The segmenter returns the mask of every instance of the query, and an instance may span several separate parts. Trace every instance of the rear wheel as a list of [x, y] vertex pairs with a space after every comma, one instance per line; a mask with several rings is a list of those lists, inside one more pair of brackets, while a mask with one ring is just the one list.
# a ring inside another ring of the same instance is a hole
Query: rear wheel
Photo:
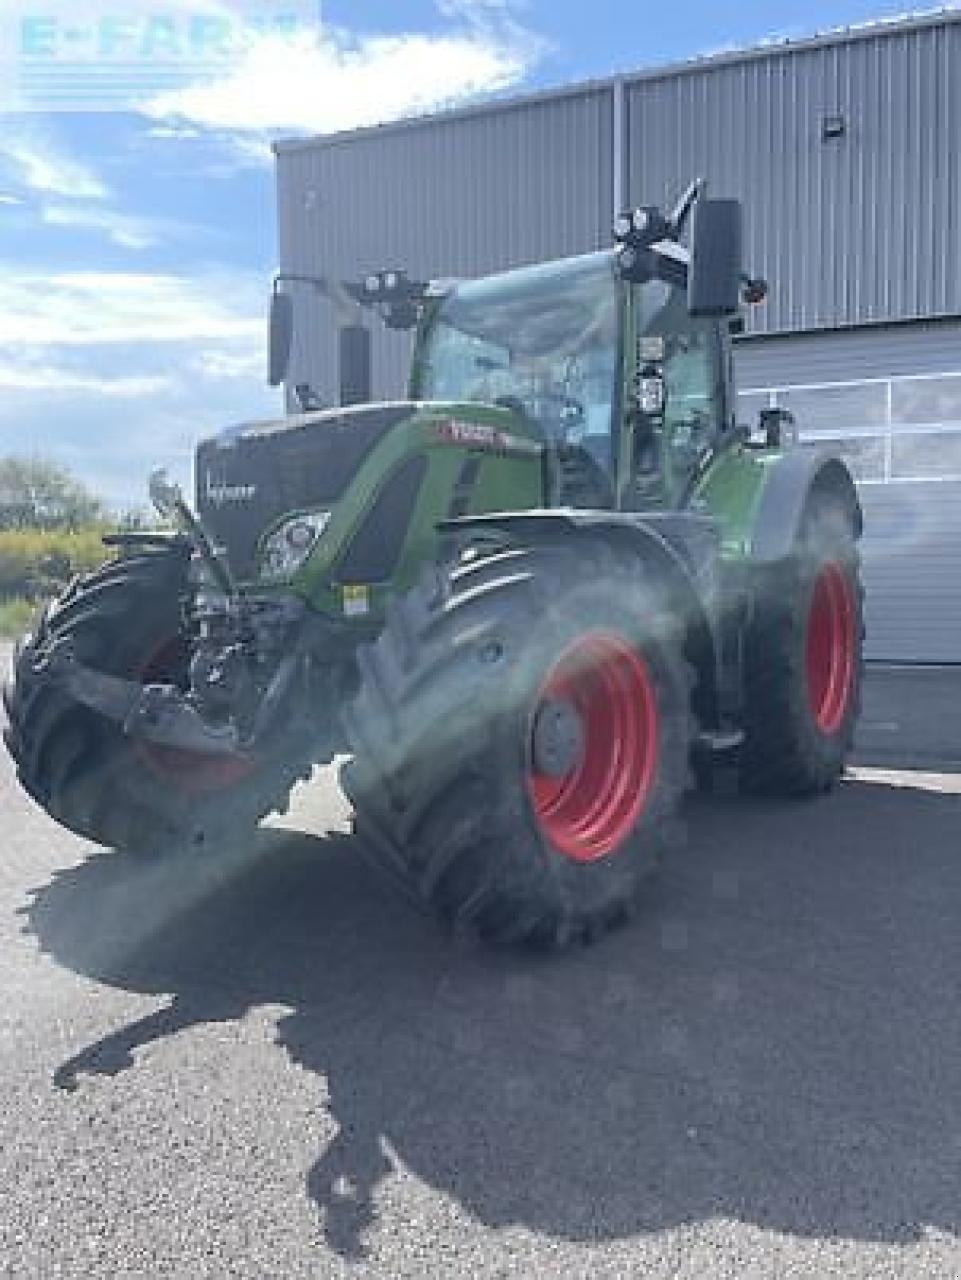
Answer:
[[119, 726], [80, 703], [42, 669], [42, 655], [51, 646], [68, 641], [78, 661], [101, 672], [142, 683], [172, 683], [186, 689], [188, 651], [181, 627], [181, 603], [187, 588], [187, 558], [182, 548], [124, 556], [76, 582], [39, 622], [35, 633], [18, 646], [12, 679], [3, 692], [8, 718], [4, 736], [26, 791], [61, 824], [102, 845], [139, 852], [157, 852], [215, 842], [250, 831], [261, 816], [284, 804], [295, 779], [310, 771], [305, 739], [291, 729], [284, 741], [275, 742], [270, 757], [239, 753], [222, 757], [155, 746], [126, 737]]
[[508, 550], [459, 565], [394, 603], [378, 644], [361, 654], [361, 687], [345, 718], [355, 757], [343, 773], [360, 834], [405, 887], [450, 923], [469, 924], [491, 939], [557, 944], [593, 935], [629, 914], [641, 884], [680, 829], [674, 814], [688, 779], [690, 677], [664, 592], [636, 562], [593, 542], [581, 547]]
[[812, 503], [795, 558], [766, 581], [757, 597], [755, 617], [746, 644], [746, 738], [743, 750], [743, 779], [748, 788], [768, 793], [811, 794], [829, 789], [841, 775], [852, 741], [859, 708], [863, 649], [863, 595], [856, 541], [849, 517], [839, 508], [823, 500]]

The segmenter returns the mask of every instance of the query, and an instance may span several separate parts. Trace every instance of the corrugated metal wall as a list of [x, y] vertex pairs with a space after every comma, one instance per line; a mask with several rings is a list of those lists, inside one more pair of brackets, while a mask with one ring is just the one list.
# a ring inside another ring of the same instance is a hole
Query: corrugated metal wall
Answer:
[[905, 662], [961, 663], [961, 483], [945, 481], [925, 484], [894, 484], [861, 488], [866, 530], [863, 552], [866, 591], [866, 656], [871, 659]]
[[[748, 264], [771, 281], [770, 300], [752, 314], [752, 327], [764, 331], [798, 330], [961, 312], [961, 77], [961, 24], [947, 20], [943, 24], [859, 34], [856, 40], [774, 51], [627, 84], [628, 191], [632, 202], [668, 200], [690, 176], [707, 176], [712, 194], [739, 196], [745, 203]], [[822, 139], [824, 117], [842, 115], [846, 131], [841, 138]]]
[[[517, 265], [604, 247], [610, 240], [613, 192], [613, 91], [604, 87], [473, 113], [434, 118], [280, 150], [278, 160], [280, 262], [283, 270], [355, 278], [381, 267], [403, 266], [415, 277], [473, 276]], [[290, 383], [308, 379], [329, 402], [336, 394], [335, 333], [329, 306], [299, 286], [295, 291], [297, 335]], [[380, 395], [398, 394], [404, 385], [410, 339], [374, 328], [375, 388]]]
[[793, 335], [789, 337], [754, 337], [739, 341], [735, 346], [737, 380], [740, 388], [784, 386], [796, 383], [814, 383], [951, 371], [961, 368], [961, 324], [949, 321], [932, 321], [901, 325], [879, 326], [835, 334], [814, 333]]

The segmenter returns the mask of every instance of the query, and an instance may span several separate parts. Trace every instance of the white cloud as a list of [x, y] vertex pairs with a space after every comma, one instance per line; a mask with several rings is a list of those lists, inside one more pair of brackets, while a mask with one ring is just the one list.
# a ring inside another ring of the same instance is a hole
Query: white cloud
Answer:
[[[0, 171], [4, 168], [31, 194], [40, 197], [39, 219], [46, 226], [99, 232], [116, 245], [131, 250], [143, 250], [176, 238], [193, 237], [206, 234], [205, 229], [170, 219], [127, 214], [117, 209], [110, 191], [98, 175], [86, 165], [53, 146], [50, 141], [35, 134], [11, 132], [0, 138]], [[26, 202], [20, 195], [0, 193], [0, 205], [23, 206]]]
[[440, 32], [356, 37], [329, 27], [314, 35], [302, 32], [292, 36], [266, 34], [251, 41], [248, 51], [222, 78], [160, 95], [146, 110], [153, 118], [213, 129], [267, 133], [275, 131], [327, 133], [425, 112], [511, 87], [520, 81], [544, 48], [537, 38], [508, 19], [506, 7], [474, 4], [444, 8], [444, 15], [458, 20], [459, 28]]
[[263, 341], [265, 289], [250, 278], [214, 273], [196, 277], [126, 272], [30, 273], [0, 265], [0, 344], [72, 347], [109, 344]]
[[39, 362], [28, 356], [18, 360], [7, 355], [0, 359], [0, 389], [42, 393], [57, 393], [70, 396], [80, 395], [113, 398], [135, 398], [160, 394], [172, 388], [171, 378], [162, 376], [119, 376], [83, 374], [72, 368]]
[[34, 448], [66, 464], [111, 502], [120, 506], [142, 500], [145, 475], [161, 464], [189, 486], [191, 458], [197, 440], [234, 421], [280, 413], [280, 396], [265, 384], [266, 282], [255, 274], [211, 270], [192, 276], [123, 272], [30, 273], [0, 260], [0, 452]]
[[48, 205], [41, 210], [41, 219], [45, 225], [101, 232], [115, 245], [132, 250], [143, 250], [175, 238], [203, 235], [203, 229], [169, 219], [151, 218], [123, 214], [113, 209], [87, 205]]
[[232, 152], [235, 162], [232, 168], [273, 168], [274, 156], [268, 136], [261, 134], [221, 134], [220, 139]]
[[229, 380], [241, 378], [264, 378], [265, 356], [259, 343], [254, 343], [247, 349], [212, 349], [201, 354], [192, 366], [203, 376], [219, 380]]
[[94, 200], [106, 200], [110, 194], [106, 185], [95, 172], [72, 157], [65, 155], [46, 139], [28, 134], [4, 133], [0, 135], [0, 161], [32, 193], [75, 199]]
[[156, 125], [147, 130], [147, 136], [153, 139], [176, 142], [194, 140], [202, 137], [202, 131], [193, 126]]

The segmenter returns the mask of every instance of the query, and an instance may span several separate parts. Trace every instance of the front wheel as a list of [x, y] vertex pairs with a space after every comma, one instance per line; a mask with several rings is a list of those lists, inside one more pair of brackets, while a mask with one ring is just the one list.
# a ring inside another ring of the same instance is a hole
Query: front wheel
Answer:
[[8, 720], [4, 735], [25, 790], [58, 822], [80, 835], [103, 845], [135, 852], [159, 853], [191, 846], [216, 844], [252, 831], [260, 817], [284, 805], [296, 779], [310, 772], [306, 737], [294, 728], [267, 753], [213, 756], [139, 742], [125, 735], [120, 726], [78, 702], [44, 667], [44, 654], [59, 644], [69, 643], [79, 661], [98, 671], [142, 684], [171, 683], [186, 689], [189, 652], [182, 628], [181, 605], [188, 588], [186, 554], [175, 543], [171, 548], [123, 556], [73, 584], [18, 649], [12, 678], [3, 691]]
[[796, 555], [762, 582], [756, 598], [754, 619], [746, 639], [746, 733], [742, 759], [742, 776], [747, 789], [772, 794], [812, 794], [830, 789], [840, 776], [852, 744], [859, 709], [863, 654], [863, 589], [855, 535], [849, 518], [841, 509], [822, 501], [811, 505]]
[[635, 560], [591, 542], [579, 547], [511, 549], [460, 564], [439, 580], [432, 576], [393, 606], [378, 643], [362, 655], [360, 689], [345, 718], [355, 757], [343, 773], [360, 834], [408, 889], [450, 923], [469, 924], [489, 939], [555, 945], [591, 937], [630, 913], [639, 888], [679, 829], [674, 814], [688, 779], [690, 677], [665, 591]]

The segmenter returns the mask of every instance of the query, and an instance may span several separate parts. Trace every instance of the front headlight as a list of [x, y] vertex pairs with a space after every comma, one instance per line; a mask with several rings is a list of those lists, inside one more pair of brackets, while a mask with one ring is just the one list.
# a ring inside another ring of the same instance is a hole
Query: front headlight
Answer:
[[284, 522], [270, 533], [263, 541], [260, 556], [260, 578], [268, 580], [289, 578], [304, 564], [330, 520], [330, 511], [316, 511], [295, 516]]

